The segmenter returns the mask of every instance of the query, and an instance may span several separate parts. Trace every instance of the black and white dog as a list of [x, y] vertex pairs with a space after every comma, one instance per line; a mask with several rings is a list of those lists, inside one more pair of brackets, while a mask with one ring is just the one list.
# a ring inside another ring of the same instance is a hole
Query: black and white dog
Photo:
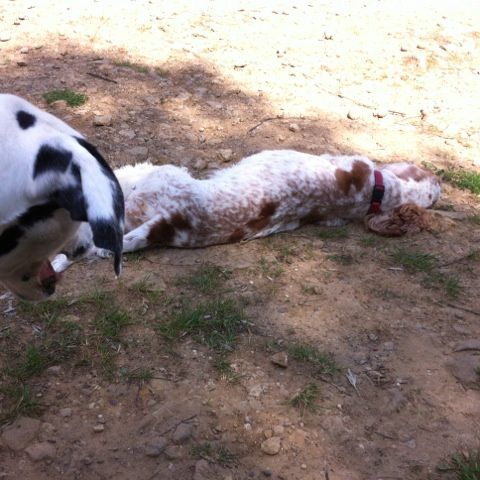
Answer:
[[82, 135], [54, 116], [39, 109], [19, 97], [7, 94], [0, 94], [0, 282], [17, 296], [29, 300], [39, 300], [53, 293], [58, 277], [49, 261], [76, 232], [81, 222], [88, 222], [93, 232], [93, 241], [96, 246], [113, 252], [115, 273], [120, 275], [124, 218], [124, 203], [122, 191], [113, 172], [94, 146], [87, 142]]

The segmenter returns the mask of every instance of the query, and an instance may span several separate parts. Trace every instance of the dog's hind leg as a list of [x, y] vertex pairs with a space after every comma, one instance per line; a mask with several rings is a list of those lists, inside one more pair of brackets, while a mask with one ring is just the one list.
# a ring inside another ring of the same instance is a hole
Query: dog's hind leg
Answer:
[[154, 238], [157, 226], [163, 223], [159, 216], [142, 224], [138, 227], [124, 235], [123, 240], [123, 251], [126, 253], [137, 251], [149, 247], [156, 243], [160, 243]]

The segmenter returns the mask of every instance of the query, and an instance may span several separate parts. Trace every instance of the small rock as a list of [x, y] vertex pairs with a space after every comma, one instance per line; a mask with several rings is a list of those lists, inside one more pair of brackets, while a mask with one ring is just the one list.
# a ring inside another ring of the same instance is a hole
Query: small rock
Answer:
[[26, 448], [25, 451], [28, 455], [34, 462], [39, 461], [47, 459], [51, 459], [55, 457], [56, 451], [55, 447], [51, 443], [45, 442], [40, 442], [42, 443], [37, 443], [31, 446]]
[[29, 48], [28, 47], [24, 47], [20, 49], [20, 53], [23, 54], [27, 54], [29, 52]]
[[106, 422], [105, 418], [103, 414], [98, 414], [96, 419], [99, 424], [105, 424]]
[[261, 450], [266, 454], [271, 455], [275, 455], [279, 453], [281, 446], [281, 442], [280, 437], [274, 436], [270, 438], [261, 443]]
[[273, 435], [273, 431], [271, 429], [267, 429], [262, 433], [264, 433], [264, 437], [267, 439], [271, 438]]
[[48, 368], [47, 371], [48, 374], [56, 376], [60, 375], [62, 371], [62, 367], [57, 365], [55, 365]]
[[6, 42], [10, 40], [11, 38], [11, 37], [5, 34], [0, 34], [0, 42]]
[[394, 349], [394, 343], [390, 341], [389, 342], [385, 342], [383, 345], [384, 350], [387, 351], [393, 351]]
[[271, 477], [273, 473], [271, 469], [270, 468], [266, 468], [262, 470], [262, 474], [266, 477]]
[[186, 442], [192, 435], [193, 431], [193, 427], [191, 424], [187, 423], [180, 423], [176, 428], [172, 436], [172, 439], [175, 444], [182, 444]]
[[273, 431], [274, 435], [279, 436], [283, 434], [285, 430], [285, 428], [281, 425], [276, 425], [278, 426], [274, 426]]
[[378, 109], [374, 111], [373, 116], [377, 118], [385, 118], [388, 114], [389, 112], [386, 110], [380, 109]]
[[0, 438], [7, 447], [16, 451], [24, 449], [37, 435], [41, 427], [41, 423], [39, 420], [25, 417], [20, 417], [13, 423], [4, 430]]
[[324, 39], [327, 40], [333, 40], [333, 34], [331, 32], [325, 31], [324, 34]]
[[148, 155], [148, 148], [143, 146], [139, 146], [128, 149], [126, 153], [134, 157], [138, 160], [139, 159], [146, 159]]
[[125, 137], [129, 139], [132, 139], [136, 137], [136, 133], [132, 130], [128, 129], [123, 129], [118, 132], [119, 135]]
[[248, 394], [251, 397], [258, 398], [265, 392], [266, 388], [264, 385], [258, 384], [251, 387]]
[[288, 364], [288, 356], [287, 352], [278, 352], [273, 355], [272, 355], [270, 359], [272, 363], [283, 368], [287, 368]]
[[405, 407], [408, 402], [408, 401], [407, 397], [403, 394], [403, 392], [398, 389], [395, 389], [390, 392], [392, 396], [387, 407], [387, 411], [390, 413], [398, 412], [403, 408]]
[[463, 354], [455, 357], [451, 362], [447, 363], [447, 367], [451, 372], [463, 386], [468, 387], [479, 388], [480, 384], [479, 382], [480, 376], [476, 372], [480, 364], [480, 357], [473, 355]]
[[97, 115], [94, 117], [93, 124], [95, 126], [107, 126], [111, 125], [112, 120], [112, 116], [110, 115]]
[[56, 110], [64, 110], [68, 108], [68, 104], [66, 100], [57, 100], [49, 104], [50, 108], [52, 108]]
[[167, 447], [164, 451], [166, 457], [171, 460], [174, 460], [182, 458], [185, 454], [185, 447], [181, 446], [173, 445]]
[[416, 443], [415, 439], [411, 439], [406, 442], [407, 447], [411, 449], [415, 449], [416, 447]]
[[204, 170], [207, 166], [207, 162], [203, 159], [197, 159], [194, 164], [194, 168], [197, 170]]
[[277, 137], [277, 141], [281, 143], [285, 141], [286, 137], [282, 135], [280, 135]]
[[232, 159], [233, 153], [231, 149], [220, 149], [219, 152], [219, 154], [223, 161], [226, 162], [230, 161]]
[[23, 67], [27, 66], [27, 62], [24, 60], [19, 60], [16, 62], [18, 66]]
[[301, 464], [301, 469], [306, 470], [307, 469], [307, 465], [305, 464]]
[[400, 51], [403, 52], [407, 52], [408, 50], [408, 48], [407, 47], [402, 45], [400, 48]]
[[160, 455], [166, 449], [167, 445], [167, 440], [163, 437], [159, 437], [149, 442], [145, 447], [145, 455], [151, 457], [156, 457]]
[[213, 480], [216, 476], [214, 469], [214, 467], [209, 464], [206, 460], [203, 459], [196, 461], [194, 473], [193, 480]]
[[[480, 350], [480, 340], [474, 339], [471, 339], [463, 341], [460, 342], [455, 345], [454, 352], [458, 352], [470, 350]], [[480, 360], [479, 358], [479, 362], [480, 364]]]
[[64, 408], [60, 409], [60, 416], [65, 417], [71, 417], [72, 413], [72, 409], [67, 407], [68, 408]]
[[291, 123], [289, 126], [289, 130], [295, 133], [300, 131], [300, 127], [299, 125], [295, 123]]
[[361, 118], [362, 116], [362, 114], [360, 110], [358, 109], [351, 109], [347, 114], [347, 118], [351, 120], [357, 120]]
[[93, 427], [93, 431], [96, 433], [100, 433], [104, 431], [105, 430], [105, 426], [102, 424], [98, 424]]

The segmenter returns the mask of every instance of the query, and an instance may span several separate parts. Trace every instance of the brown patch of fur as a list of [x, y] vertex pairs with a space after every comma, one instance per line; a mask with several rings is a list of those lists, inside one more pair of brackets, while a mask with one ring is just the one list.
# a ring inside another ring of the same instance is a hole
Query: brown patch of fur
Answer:
[[418, 182], [433, 176], [431, 173], [413, 165], [407, 166], [407, 168], [400, 172], [396, 172], [396, 176], [399, 178], [407, 181], [411, 179]]
[[191, 230], [192, 226], [188, 218], [179, 213], [176, 213], [172, 215], [171, 219], [171, 223], [174, 228], [181, 230]]
[[300, 218], [299, 222], [301, 226], [302, 225], [310, 224], [319, 222], [325, 219], [324, 215], [320, 214], [318, 210], [317, 209], [313, 209], [306, 215]]
[[247, 222], [247, 225], [250, 229], [258, 231], [264, 229], [268, 225], [270, 218], [274, 214], [276, 210], [278, 205], [274, 202], [266, 202], [262, 207], [259, 216], [256, 218]]
[[342, 169], [336, 169], [335, 173], [335, 177], [340, 190], [341, 190], [344, 195], [349, 195], [350, 188], [353, 184], [357, 192], [358, 191], [362, 190], [370, 175], [371, 171], [370, 167], [364, 162], [359, 160], [355, 160], [352, 165], [352, 170], [349, 172]]
[[175, 227], [165, 219], [163, 219], [153, 225], [148, 234], [147, 239], [149, 245], [158, 244], [170, 244], [175, 236]]
[[233, 233], [229, 236], [228, 241], [228, 242], [235, 243], [240, 241], [244, 238], [245, 234], [244, 230], [240, 228], [236, 228]]
[[387, 214], [371, 215], [367, 215], [364, 220], [366, 227], [374, 232], [384, 236], [400, 236], [409, 233], [417, 233], [423, 230], [432, 230], [434, 222], [431, 215], [424, 208], [420, 207], [413, 203], [407, 203], [393, 210]]

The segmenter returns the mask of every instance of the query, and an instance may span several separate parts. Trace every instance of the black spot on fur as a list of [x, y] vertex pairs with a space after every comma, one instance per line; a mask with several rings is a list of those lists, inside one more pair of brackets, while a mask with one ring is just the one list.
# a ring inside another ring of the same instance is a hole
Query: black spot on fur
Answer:
[[49, 202], [41, 205], [36, 205], [30, 208], [24, 213], [20, 216], [18, 220], [18, 224], [23, 227], [28, 228], [32, 226], [36, 223], [46, 220], [52, 217], [55, 211], [59, 208], [59, 204], [54, 201]]
[[70, 164], [72, 157], [72, 152], [55, 148], [49, 145], [42, 145], [39, 150], [36, 159], [34, 169], [33, 178], [35, 178], [41, 174], [54, 171], [64, 173], [66, 172]]
[[19, 110], [17, 113], [16, 118], [17, 116], [17, 121], [20, 127], [21, 128], [25, 130], [35, 125], [36, 120], [35, 116], [29, 113], [22, 110]]
[[112, 182], [113, 200], [113, 206], [116, 218], [120, 221], [124, 219], [124, 202], [123, 193], [116, 177], [112, 170], [106, 161], [96, 148], [96, 147], [91, 144], [83, 138], [75, 137], [78, 143], [90, 153], [97, 161], [101, 167], [103, 172]]
[[8, 253], [14, 249], [18, 244], [19, 240], [23, 234], [23, 230], [17, 225], [7, 228], [0, 236], [0, 256]]
[[4, 255], [15, 249], [21, 238], [25, 233], [27, 229], [37, 223], [48, 219], [52, 217], [54, 213], [60, 206], [54, 202], [48, 202], [48, 203], [31, 207], [19, 217], [16, 224], [6, 229], [0, 236], [0, 255]]
[[87, 247], [84, 245], [80, 245], [75, 249], [71, 255], [72, 258], [75, 258], [83, 255], [87, 251]]
[[121, 258], [121, 254], [123, 246], [123, 233], [121, 229], [110, 222], [105, 220], [94, 220], [89, 222], [92, 230], [94, 243], [97, 247], [109, 250], [114, 253], [114, 268], [117, 275], [120, 275]]
[[51, 196], [51, 198], [70, 213], [72, 220], [82, 222], [87, 222], [88, 220], [84, 196], [80, 185], [69, 187], [55, 191]]

